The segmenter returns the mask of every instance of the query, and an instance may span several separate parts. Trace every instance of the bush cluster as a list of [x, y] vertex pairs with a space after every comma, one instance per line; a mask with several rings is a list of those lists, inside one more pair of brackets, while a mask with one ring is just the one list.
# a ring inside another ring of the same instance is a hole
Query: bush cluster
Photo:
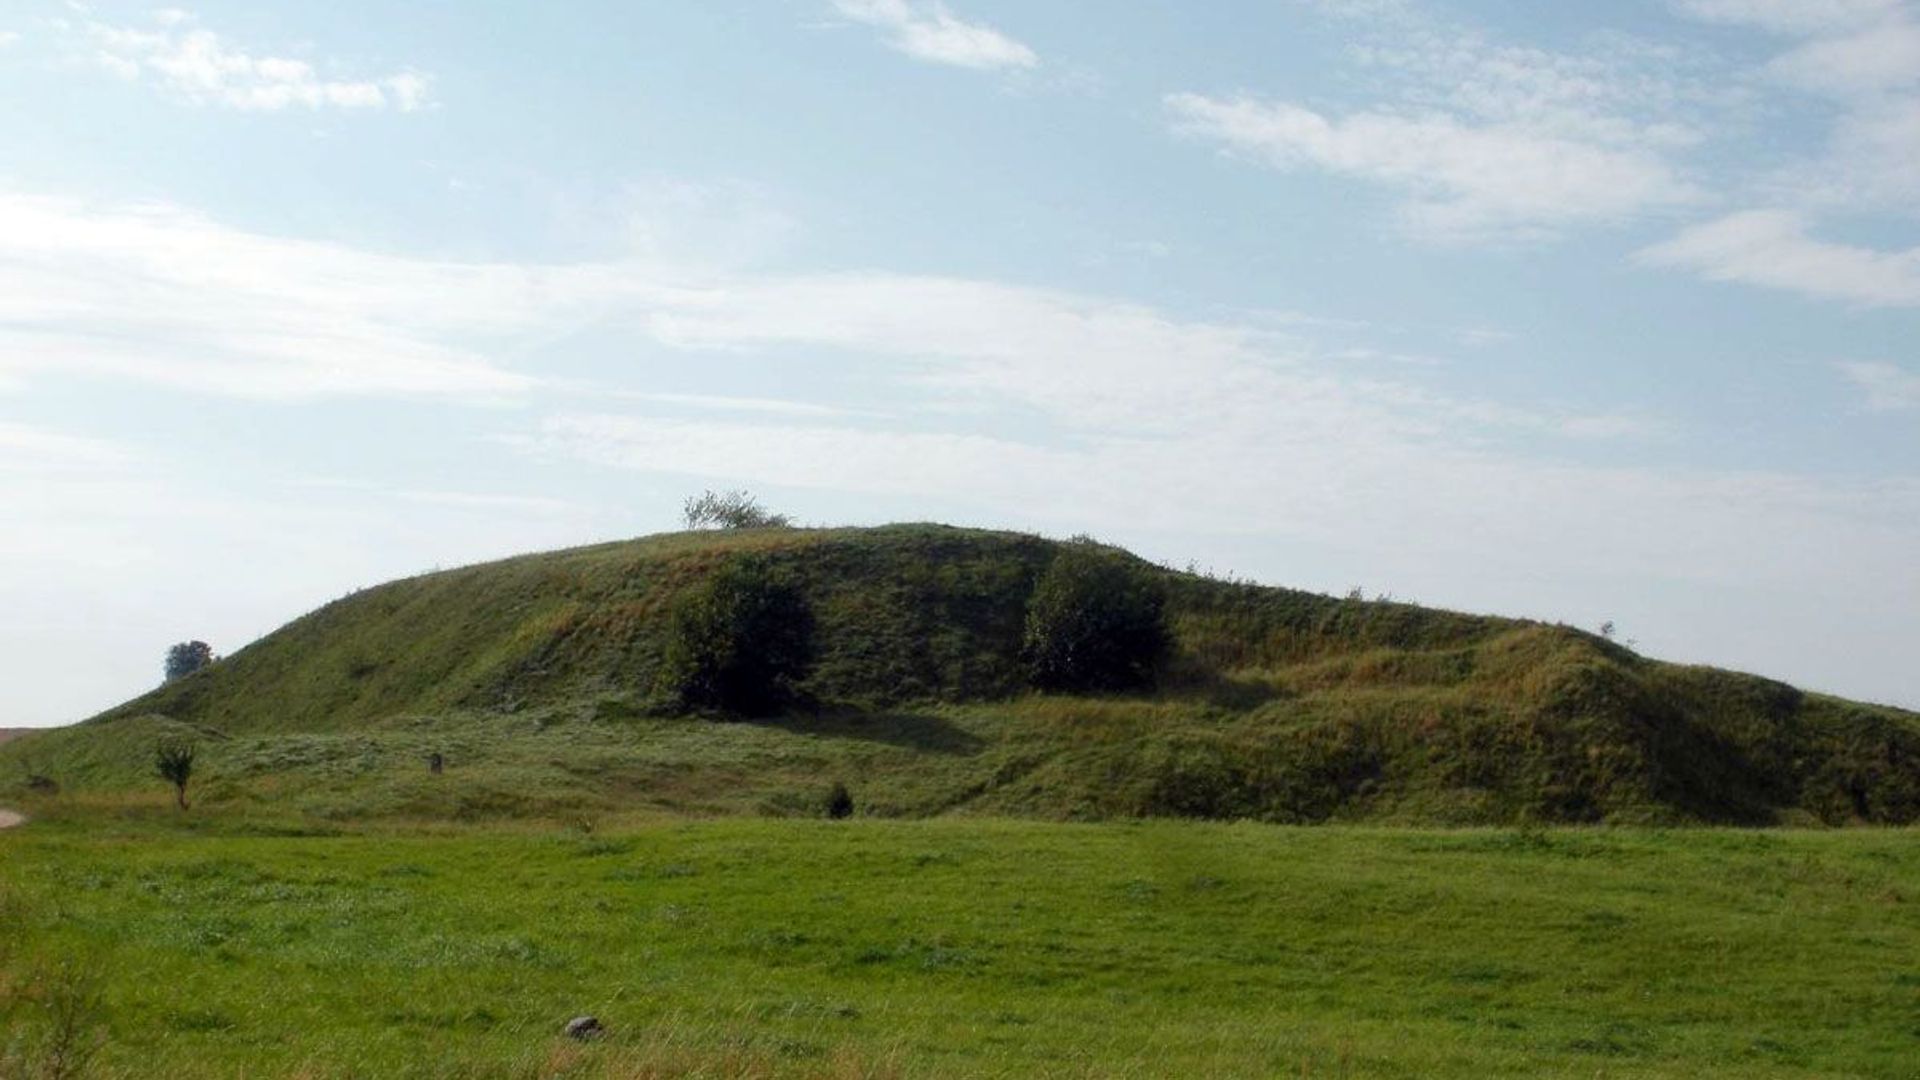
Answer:
[[[741, 555], [726, 561], [704, 581], [682, 592], [671, 609], [655, 690], [670, 708], [754, 717], [776, 714], [796, 703], [816, 661], [815, 618], [801, 590], [762, 555]], [[1172, 645], [1165, 617], [1166, 596], [1159, 579], [1146, 568], [1116, 550], [1079, 538], [1062, 546], [1031, 588], [1021, 629], [1019, 657], [1028, 686], [1045, 691], [1071, 693], [1121, 693], [1154, 687]]]
[[1039, 689], [1072, 692], [1116, 692], [1152, 687], [1171, 644], [1164, 617], [1165, 597], [1159, 583], [1119, 553], [1079, 538], [1064, 546], [1037, 582], [1029, 603], [1022, 650], [1032, 685]]
[[801, 591], [757, 558], [737, 558], [724, 564], [705, 581], [682, 594], [672, 611], [658, 687], [682, 708], [712, 710], [744, 716], [770, 716], [793, 702], [814, 658], [814, 619]]

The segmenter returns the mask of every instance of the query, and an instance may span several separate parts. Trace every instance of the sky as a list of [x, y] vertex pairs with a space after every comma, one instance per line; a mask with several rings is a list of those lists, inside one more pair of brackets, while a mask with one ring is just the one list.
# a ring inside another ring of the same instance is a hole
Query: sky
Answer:
[[687, 494], [742, 487], [806, 524], [942, 521], [1101, 538], [1166, 563], [1295, 587], [1616, 629], [1648, 656], [1756, 671], [1813, 689], [1920, 708], [1920, 0], [1646, 0], [1554, 5], [1508, 0], [784, 0], [138, 4], [8, 0], [0, 6], [0, 727], [71, 723], [158, 683], [166, 646], [197, 637], [225, 653], [352, 589], [442, 566], [673, 529]]

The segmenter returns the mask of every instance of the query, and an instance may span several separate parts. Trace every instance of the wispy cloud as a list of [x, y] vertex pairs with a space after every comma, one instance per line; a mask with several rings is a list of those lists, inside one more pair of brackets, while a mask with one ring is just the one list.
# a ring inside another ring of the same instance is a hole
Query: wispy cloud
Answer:
[[1808, 223], [1801, 214], [1781, 210], [1760, 210], [1738, 213], [1686, 229], [1673, 239], [1638, 253], [1643, 262], [1692, 269], [1710, 280], [1735, 282], [1801, 293], [1807, 296], [1881, 307], [1920, 307], [1920, 249], [1889, 252], [1818, 240], [1808, 235]]
[[431, 79], [417, 71], [403, 70], [375, 77], [341, 78], [325, 76], [308, 60], [251, 52], [229, 43], [213, 31], [192, 26], [193, 16], [175, 8], [159, 12], [153, 29], [88, 22], [82, 30], [93, 62], [128, 81], [151, 83], [190, 103], [253, 111], [294, 109], [393, 109], [411, 111], [430, 105]]
[[604, 218], [611, 213], [623, 219], [626, 227], [614, 235], [635, 258], [688, 268], [703, 267], [712, 270], [734, 270], [765, 261], [778, 254], [801, 231], [799, 223], [771, 194], [754, 185], [731, 181], [691, 182], [679, 179], [657, 177], [625, 185], [610, 206], [587, 209], [588, 228], [605, 234]]
[[1337, 110], [1278, 95], [1174, 93], [1163, 99], [1174, 128], [1281, 170], [1315, 169], [1380, 185], [1401, 195], [1400, 219], [1418, 235], [1452, 242], [1547, 237], [1576, 226], [1617, 223], [1701, 201], [1705, 192], [1680, 163], [1680, 155], [1707, 138], [1708, 118], [1737, 97], [1699, 70], [1696, 58], [1666, 46], [1612, 34], [1571, 53], [1499, 42], [1478, 29], [1448, 23], [1406, 4], [1308, 0], [1309, 7], [1368, 26], [1350, 50], [1355, 82], [1369, 103]]
[[1905, 0], [1676, 0], [1676, 8], [1695, 18], [1724, 23], [1749, 25], [1784, 34], [1806, 34], [1841, 32], [1877, 24], [1901, 13]]
[[1033, 69], [1041, 60], [1032, 48], [985, 24], [963, 21], [937, 0], [832, 0], [834, 9], [843, 17], [887, 31], [889, 45], [901, 53], [928, 62], [977, 70]]
[[1868, 408], [1875, 411], [1899, 411], [1920, 408], [1920, 374], [1890, 363], [1882, 362], [1843, 362], [1837, 365], [1844, 375], [1866, 393]]
[[628, 395], [637, 400], [701, 410], [814, 418], [844, 417], [854, 415], [868, 415], [864, 411], [797, 400], [710, 394], [664, 393], [637, 393]]
[[4, 48], [13, 44], [20, 40], [20, 34], [15, 31], [0, 31], [0, 48]]
[[[391, 258], [330, 244], [290, 240], [238, 231], [169, 205], [95, 206], [74, 200], [0, 194], [0, 377], [97, 376], [152, 382], [235, 396], [274, 399], [370, 394], [488, 399], [525, 392], [535, 380], [497, 367], [470, 341], [498, 341], [565, 314], [533, 299], [543, 294], [526, 270], [504, 266], [444, 264]], [[567, 290], [577, 302], [585, 289]]]
[[118, 466], [133, 460], [131, 452], [117, 443], [28, 425], [0, 421], [0, 472], [50, 472], [77, 469], [91, 470]]
[[1778, 35], [1804, 40], [1769, 65], [1777, 76], [1804, 86], [1845, 95], [1920, 84], [1920, 17], [1909, 0], [1677, 0], [1680, 12], [1707, 21], [1751, 26]]
[[1327, 116], [1297, 104], [1244, 97], [1223, 99], [1182, 92], [1165, 99], [1178, 130], [1250, 155], [1280, 170], [1310, 166], [1391, 186], [1408, 193], [1401, 210], [1407, 223], [1423, 234], [1446, 239], [1470, 239], [1544, 233], [1572, 224], [1623, 221], [1650, 210], [1697, 202], [1702, 195], [1658, 155], [1644, 149], [1570, 137], [1516, 123], [1472, 124], [1442, 113], [1359, 112], [1342, 117]]
[[1786, 39], [1789, 44], [1756, 75], [1767, 84], [1815, 96], [1837, 110], [1825, 152], [1780, 170], [1771, 184], [1810, 206], [1851, 210], [1878, 208], [1913, 214], [1920, 208], [1920, 7], [1908, 0], [1676, 0], [1680, 12], [1693, 17], [1749, 27]]
[[1842, 36], [1822, 37], [1778, 58], [1772, 66], [1780, 75], [1808, 87], [1846, 94], [1877, 92], [1920, 85], [1920, 24], [1903, 16]]
[[[546, 385], [538, 373], [505, 366], [500, 359], [583, 326], [630, 333], [677, 351], [823, 349], [890, 360], [903, 383], [955, 397], [1040, 408], [1071, 428], [1152, 433], [1235, 419], [1255, 427], [1267, 423], [1261, 402], [1277, 398], [1343, 403], [1324, 435], [1356, 421], [1375, 429], [1427, 435], [1467, 420], [1484, 434], [1561, 429], [1570, 418], [1417, 394], [1389, 380], [1353, 380], [1319, 359], [1338, 352], [1299, 340], [1310, 324], [1190, 320], [1117, 299], [979, 280], [881, 272], [756, 274], [649, 256], [567, 264], [463, 263], [408, 258], [246, 232], [167, 205], [97, 206], [75, 200], [0, 194], [0, 377], [24, 379], [85, 376], [153, 382], [231, 396], [289, 400], [344, 395], [429, 396], [483, 401], [526, 396]], [[681, 392], [680, 405], [805, 412], [793, 403]], [[1298, 431], [1321, 425], [1302, 416]]]

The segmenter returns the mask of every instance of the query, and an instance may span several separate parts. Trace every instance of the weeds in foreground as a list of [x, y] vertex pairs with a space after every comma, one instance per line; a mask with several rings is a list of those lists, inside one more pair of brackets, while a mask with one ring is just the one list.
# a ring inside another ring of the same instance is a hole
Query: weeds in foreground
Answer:
[[0, 1076], [25, 1080], [76, 1080], [87, 1075], [91, 1064], [105, 1042], [102, 980], [96, 965], [82, 960], [68, 960], [37, 972], [17, 984], [10, 983], [0, 989], [8, 999], [0, 1002], [0, 1010], [17, 1017], [24, 1014], [29, 1022], [9, 1024], [14, 1030], [0, 1051]]

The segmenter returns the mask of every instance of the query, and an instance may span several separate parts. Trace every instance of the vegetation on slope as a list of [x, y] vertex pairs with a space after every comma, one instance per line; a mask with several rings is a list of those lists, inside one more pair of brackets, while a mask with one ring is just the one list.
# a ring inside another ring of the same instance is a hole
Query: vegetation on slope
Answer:
[[[1920, 717], [1808, 694], [1761, 678], [1647, 661], [1599, 637], [1559, 627], [1219, 581], [1126, 559], [1162, 602], [1170, 643], [1155, 690], [1092, 696], [1031, 693], [1030, 602], [1062, 545], [1031, 536], [919, 525], [877, 529], [767, 530], [671, 535], [520, 558], [400, 581], [342, 598], [232, 656], [80, 726], [0, 748], [0, 786], [35, 772], [79, 793], [150, 786], [153, 742], [188, 736], [202, 742], [203, 802], [293, 799], [319, 813], [448, 816], [589, 813], [638, 804], [705, 812], [811, 813], [829, 780], [848, 783], [861, 814], [911, 815], [964, 812], [1091, 818], [1154, 816], [1483, 823], [1524, 821], [1905, 822], [1920, 819]], [[792, 689], [801, 708], [751, 724], [695, 721], [658, 692], [677, 607], [745, 558], [791, 587], [809, 615], [811, 666]], [[448, 757], [446, 776], [428, 776], [422, 761], [436, 751]]]

